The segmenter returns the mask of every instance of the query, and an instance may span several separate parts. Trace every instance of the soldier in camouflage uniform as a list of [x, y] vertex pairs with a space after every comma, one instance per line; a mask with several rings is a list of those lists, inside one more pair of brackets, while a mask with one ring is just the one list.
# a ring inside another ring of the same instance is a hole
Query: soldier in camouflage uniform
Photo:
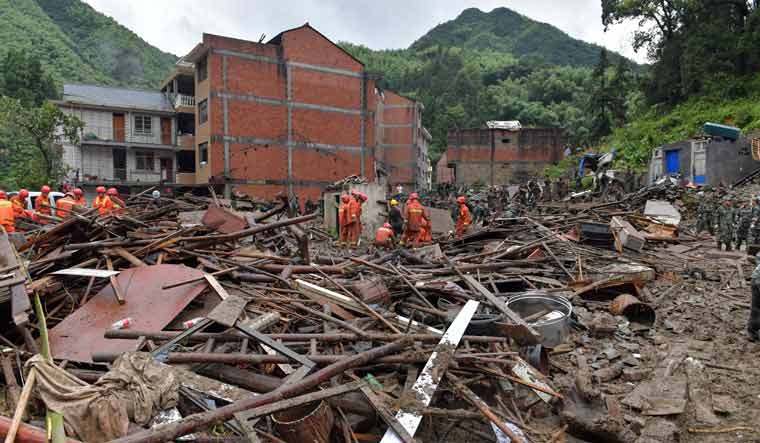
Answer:
[[700, 191], [699, 196], [699, 202], [697, 210], [697, 232], [698, 234], [704, 231], [707, 231], [713, 234], [713, 228], [712, 230], [713, 221], [712, 204], [709, 200], [707, 195]]
[[760, 197], [755, 197], [753, 201], [751, 213], [751, 223], [748, 238], [748, 245], [757, 244], [760, 240]]
[[741, 203], [740, 208], [736, 210], [737, 225], [736, 234], [736, 249], [740, 250], [743, 243], [749, 247], [749, 243], [747, 238], [752, 220], [752, 209], [746, 201]]
[[726, 245], [726, 251], [732, 251], [732, 241], [733, 243], [736, 221], [736, 216], [734, 208], [732, 206], [732, 202], [729, 197], [725, 197], [718, 213], [718, 230], [717, 245], [718, 249], [722, 249], [722, 245]]

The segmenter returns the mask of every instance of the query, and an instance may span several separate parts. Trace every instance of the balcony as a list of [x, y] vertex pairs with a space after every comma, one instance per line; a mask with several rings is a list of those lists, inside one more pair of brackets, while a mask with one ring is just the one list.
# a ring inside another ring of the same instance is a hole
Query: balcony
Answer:
[[120, 144], [150, 147], [153, 145], [158, 149], [174, 146], [171, 131], [164, 133], [160, 132], [160, 128], [154, 127], [151, 133], [129, 133], [123, 128], [106, 127], [86, 125], [83, 131], [82, 140], [82, 144]]
[[96, 184], [100, 185], [138, 183], [146, 184], [157, 183], [174, 183], [175, 177], [171, 171], [165, 170], [136, 170], [116, 168], [84, 168], [79, 175], [81, 181], [85, 184]]
[[193, 134], [184, 134], [177, 136], [177, 145], [184, 149], [191, 150], [195, 150], [195, 138]]
[[192, 108], [190, 112], [194, 112], [195, 102], [195, 97], [193, 96], [182, 94], [174, 94], [174, 109], [185, 108]]

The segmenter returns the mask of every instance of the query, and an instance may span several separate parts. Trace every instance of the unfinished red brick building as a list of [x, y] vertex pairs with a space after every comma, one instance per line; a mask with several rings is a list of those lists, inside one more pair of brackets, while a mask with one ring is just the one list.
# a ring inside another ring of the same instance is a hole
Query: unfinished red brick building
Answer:
[[483, 128], [448, 132], [447, 164], [453, 173], [453, 182], [459, 184], [467, 184], [480, 183], [486, 185], [499, 185], [520, 183], [541, 174], [545, 166], [562, 159], [563, 151], [567, 141], [564, 130], [557, 128], [518, 128], [514, 129]]
[[376, 159], [378, 166], [387, 176], [388, 183], [392, 185], [402, 185], [410, 189], [428, 189], [430, 181], [430, 161], [428, 157], [428, 149], [431, 139], [429, 132], [422, 126], [422, 113], [425, 107], [419, 102], [389, 90], [377, 91], [377, 131], [378, 139], [376, 151]]
[[366, 71], [364, 65], [307, 24], [300, 27], [282, 32], [265, 44], [207, 34], [185, 59], [195, 64], [196, 140], [197, 181], [225, 185], [226, 194], [233, 188], [261, 198], [271, 198], [283, 191], [313, 200], [319, 197], [325, 186], [352, 174], [374, 180], [375, 116], [375, 81]]

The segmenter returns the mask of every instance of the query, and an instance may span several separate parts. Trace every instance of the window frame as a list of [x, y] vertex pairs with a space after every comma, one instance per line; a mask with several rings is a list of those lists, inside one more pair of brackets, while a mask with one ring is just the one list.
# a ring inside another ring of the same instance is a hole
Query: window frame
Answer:
[[203, 143], [199, 143], [198, 148], [199, 152], [198, 153], [199, 165], [203, 166], [204, 162], [205, 162], [206, 166], [208, 164], [209, 152], [208, 147], [209, 143], [207, 142], [201, 142]]
[[202, 124], [206, 123], [208, 120], [208, 99], [203, 99], [205, 100], [201, 100], [198, 104], [198, 115], [199, 125]]
[[[152, 136], [153, 134], [152, 130], [153, 126], [152, 122], [153, 120], [152, 116], [147, 114], [135, 114], [133, 120], [133, 134], [137, 136]], [[146, 120], [148, 123], [148, 131], [145, 130], [145, 124]], [[138, 121], [141, 123], [138, 126]]]
[[[156, 170], [155, 165], [155, 153], [151, 151], [135, 151], [135, 170], [138, 171], [154, 172]], [[151, 159], [149, 163], [146, 162], [147, 159]], [[141, 160], [143, 164], [141, 168]], [[146, 168], [147, 164], [150, 166]]]

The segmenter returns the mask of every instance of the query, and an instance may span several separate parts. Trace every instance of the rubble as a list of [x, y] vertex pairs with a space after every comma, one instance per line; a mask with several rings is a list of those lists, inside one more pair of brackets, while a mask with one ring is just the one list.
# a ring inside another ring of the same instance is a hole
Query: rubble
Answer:
[[[540, 442], [553, 441], [671, 441], [712, 442], [758, 437], [756, 418], [760, 401], [747, 387], [760, 383], [760, 373], [747, 357], [759, 350], [742, 337], [748, 311], [750, 262], [743, 253], [716, 252], [713, 241], [693, 233], [690, 213], [679, 209], [684, 190], [660, 184], [605, 203], [538, 202], [532, 208], [519, 204], [494, 210], [459, 240], [438, 228], [434, 244], [415, 250], [340, 249], [316, 213], [298, 216], [288, 198], [265, 202], [185, 196], [156, 202], [143, 195], [130, 196], [126, 214], [104, 216], [77, 210], [70, 218], [0, 238], [0, 301], [10, 308], [0, 335], [7, 402], [0, 423], [0, 435], [17, 425], [16, 441], [42, 441], [45, 435], [32, 426], [49, 410], [61, 414], [68, 441], [137, 443], [167, 441], [381, 442], [484, 441]], [[38, 297], [44, 318], [31, 311]], [[361, 182], [352, 177], [338, 186]]]

